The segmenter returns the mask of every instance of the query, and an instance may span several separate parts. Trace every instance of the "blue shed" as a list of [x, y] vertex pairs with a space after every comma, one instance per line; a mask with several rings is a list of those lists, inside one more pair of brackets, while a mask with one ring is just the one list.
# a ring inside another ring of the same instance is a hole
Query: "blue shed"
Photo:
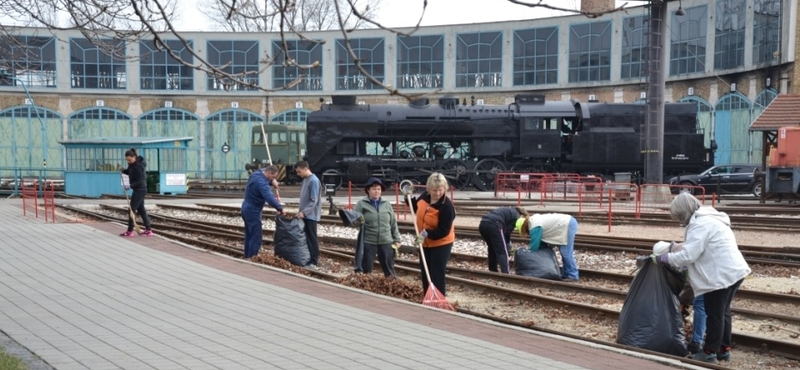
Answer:
[[192, 137], [106, 137], [102, 138], [70, 140], [59, 142], [66, 147], [66, 167], [64, 175], [66, 195], [93, 197], [99, 197], [104, 194], [123, 195], [120, 170], [127, 167], [124, 154], [127, 149], [134, 148], [145, 159], [148, 187], [148, 193], [171, 194], [185, 194], [187, 190], [187, 149]]

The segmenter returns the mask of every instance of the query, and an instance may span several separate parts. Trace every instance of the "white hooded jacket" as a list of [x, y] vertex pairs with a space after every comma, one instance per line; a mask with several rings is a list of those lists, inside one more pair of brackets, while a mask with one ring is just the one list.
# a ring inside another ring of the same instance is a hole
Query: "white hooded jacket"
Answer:
[[688, 278], [696, 297], [711, 291], [727, 288], [748, 275], [751, 271], [739, 249], [730, 226], [730, 220], [728, 215], [711, 207], [700, 207], [691, 217], [686, 228], [684, 245], [682, 250], [668, 254], [669, 263], [674, 266], [688, 268]]

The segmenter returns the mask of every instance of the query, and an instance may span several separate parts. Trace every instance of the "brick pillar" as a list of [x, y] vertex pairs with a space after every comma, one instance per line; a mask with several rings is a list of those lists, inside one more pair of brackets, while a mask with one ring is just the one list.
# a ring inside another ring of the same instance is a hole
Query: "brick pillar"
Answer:
[[581, 12], [598, 12], [607, 11], [615, 8], [615, 0], [581, 0]]

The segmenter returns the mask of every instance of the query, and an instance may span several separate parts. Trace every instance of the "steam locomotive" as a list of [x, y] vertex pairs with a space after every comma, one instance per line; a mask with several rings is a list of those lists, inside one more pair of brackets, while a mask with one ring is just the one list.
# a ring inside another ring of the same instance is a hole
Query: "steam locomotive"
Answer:
[[[568, 101], [546, 101], [541, 95], [517, 95], [510, 105], [491, 105], [469, 104], [451, 96], [441, 97], [433, 104], [430, 99], [413, 100], [406, 105], [390, 104], [357, 105], [355, 96], [337, 96], [307, 117], [307, 152], [305, 158], [324, 183], [340, 186], [348, 181], [358, 184], [364, 183], [369, 177], [379, 177], [390, 183], [407, 179], [423, 182], [433, 172], [442, 172], [457, 189], [471, 185], [480, 191], [493, 189], [496, 174], [502, 172], [568, 172], [603, 176], [619, 172], [642, 173], [644, 164], [641, 148], [643, 127], [645, 120], [645, 105]], [[704, 135], [697, 125], [697, 106], [690, 103], [670, 103], [665, 106], [664, 170], [666, 174], [699, 171], [712, 165], [711, 149], [704, 146]]]

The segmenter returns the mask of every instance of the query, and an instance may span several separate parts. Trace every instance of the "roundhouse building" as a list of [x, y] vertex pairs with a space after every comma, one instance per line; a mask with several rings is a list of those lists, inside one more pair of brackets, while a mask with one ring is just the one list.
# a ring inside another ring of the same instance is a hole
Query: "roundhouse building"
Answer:
[[[88, 42], [79, 32], [23, 28], [15, 40], [0, 46], [0, 159], [0, 177], [9, 177], [13, 168], [41, 168], [46, 149], [47, 168], [64, 168], [68, 165], [59, 141], [94, 137], [129, 136], [190, 136], [189, 178], [244, 178], [244, 163], [249, 162], [251, 125], [262, 123], [303, 125], [307, 114], [335, 94], [357, 95], [359, 103], [404, 103], [402, 98], [392, 97], [360, 74], [345, 49], [342, 33], [336, 31], [310, 32], [305, 37], [326, 41], [318, 44], [289, 36], [290, 56], [305, 65], [319, 60], [319, 66], [298, 84], [280, 90], [295, 79], [299, 69], [277, 63], [259, 73], [263, 56], [277, 54], [279, 33], [186, 32], [182, 35], [213, 65], [228, 65], [232, 72], [254, 72], [251, 82], [277, 91], [266, 92], [214, 78], [178, 63], [148, 41], [118, 42], [128, 58], [114, 57]], [[373, 76], [403, 92], [455, 96], [477, 104], [509, 104], [519, 92], [535, 91], [550, 100], [595, 100], [607, 102], [645, 102], [646, 96], [645, 54], [648, 11], [644, 6], [591, 19], [580, 15], [521, 21], [424, 27], [407, 37], [376, 29], [357, 30], [349, 34], [351, 45]], [[715, 163], [761, 162], [761, 134], [748, 132], [749, 125], [778, 94], [793, 93], [800, 74], [794, 63], [797, 55], [798, 0], [686, 0], [669, 2], [665, 101], [689, 101], [699, 105], [698, 127], [706, 132], [706, 144], [716, 140]], [[614, 0], [582, 0], [585, 10], [612, 9]], [[180, 51], [180, 41], [167, 38], [167, 42]], [[194, 63], [192, 56], [184, 50], [180, 57]], [[38, 109], [26, 97], [27, 87]], [[680, 6], [686, 15], [675, 14]], [[220, 150], [227, 143], [228, 153]]]

